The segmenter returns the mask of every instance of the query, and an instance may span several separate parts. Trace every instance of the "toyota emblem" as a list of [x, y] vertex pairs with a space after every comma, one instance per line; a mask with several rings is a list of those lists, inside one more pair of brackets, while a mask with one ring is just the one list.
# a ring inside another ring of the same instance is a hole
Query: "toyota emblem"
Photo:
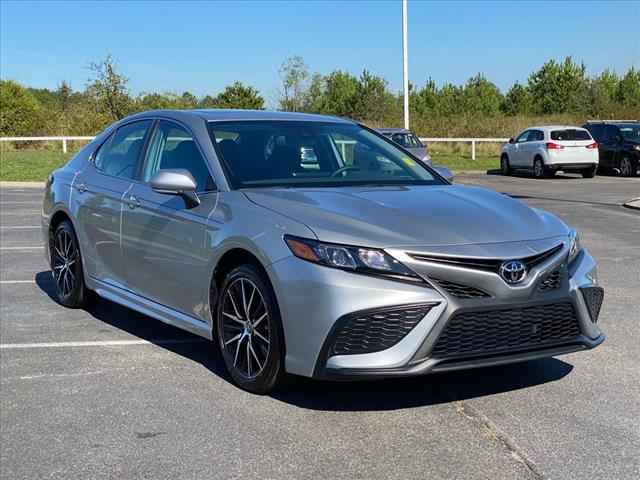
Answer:
[[502, 263], [499, 270], [499, 273], [506, 283], [511, 284], [516, 284], [521, 282], [525, 279], [527, 274], [527, 270], [525, 264], [518, 260], [510, 260]]

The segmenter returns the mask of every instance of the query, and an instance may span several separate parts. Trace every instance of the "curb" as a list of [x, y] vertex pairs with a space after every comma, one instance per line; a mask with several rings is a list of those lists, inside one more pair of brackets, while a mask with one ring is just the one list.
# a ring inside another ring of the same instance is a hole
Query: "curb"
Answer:
[[623, 204], [624, 207], [632, 209], [640, 210], [640, 198], [635, 198], [637, 199], [633, 199]]
[[39, 188], [44, 189], [45, 185], [45, 182], [28, 182], [6, 181], [0, 181], [0, 187], [5, 188], [13, 188], [17, 187], [22, 188]]

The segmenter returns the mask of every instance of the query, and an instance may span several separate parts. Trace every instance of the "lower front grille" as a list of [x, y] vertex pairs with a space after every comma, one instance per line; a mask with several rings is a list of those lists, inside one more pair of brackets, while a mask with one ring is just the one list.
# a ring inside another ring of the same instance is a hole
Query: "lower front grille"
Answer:
[[357, 312], [348, 315], [338, 320], [337, 327], [329, 355], [342, 355], [372, 353], [390, 348], [404, 338], [429, 312], [437, 304], [419, 304], [421, 305], [401, 306]]
[[489, 355], [504, 352], [522, 350], [571, 341], [581, 334], [573, 304], [568, 302], [519, 308], [485, 311], [472, 311], [455, 314], [439, 337], [430, 355], [435, 358], [448, 358]]

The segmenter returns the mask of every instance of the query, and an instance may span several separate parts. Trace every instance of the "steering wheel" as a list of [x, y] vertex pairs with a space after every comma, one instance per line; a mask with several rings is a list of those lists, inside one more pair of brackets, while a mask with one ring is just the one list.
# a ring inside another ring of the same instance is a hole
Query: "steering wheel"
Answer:
[[359, 167], [355, 166], [345, 166], [340, 168], [333, 172], [331, 176], [332, 178], [341, 175], [346, 172], [351, 171], [359, 171], [360, 169]]

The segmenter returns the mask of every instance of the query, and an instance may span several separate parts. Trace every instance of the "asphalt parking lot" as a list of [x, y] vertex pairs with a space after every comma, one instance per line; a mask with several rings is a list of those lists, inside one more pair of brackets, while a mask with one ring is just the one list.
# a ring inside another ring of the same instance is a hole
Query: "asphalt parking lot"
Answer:
[[0, 275], [0, 477], [4, 479], [70, 478], [163, 478], [172, 479], [253, 478], [438, 479], [461, 478], [512, 479], [640, 479], [640, 211], [622, 208], [623, 201], [640, 196], [640, 178], [597, 177], [591, 181], [568, 175], [542, 181], [523, 177], [460, 175], [456, 182], [482, 185], [516, 196], [531, 205], [551, 211], [581, 231], [582, 242], [600, 262], [600, 279], [607, 292], [600, 320], [609, 339], [596, 350], [521, 364], [408, 379], [349, 384], [300, 380], [274, 397], [255, 397], [234, 387], [224, 374], [222, 362], [210, 343], [103, 300], [87, 311], [65, 309], [52, 300], [53, 286], [43, 255], [39, 223], [40, 189], [1, 188]]

